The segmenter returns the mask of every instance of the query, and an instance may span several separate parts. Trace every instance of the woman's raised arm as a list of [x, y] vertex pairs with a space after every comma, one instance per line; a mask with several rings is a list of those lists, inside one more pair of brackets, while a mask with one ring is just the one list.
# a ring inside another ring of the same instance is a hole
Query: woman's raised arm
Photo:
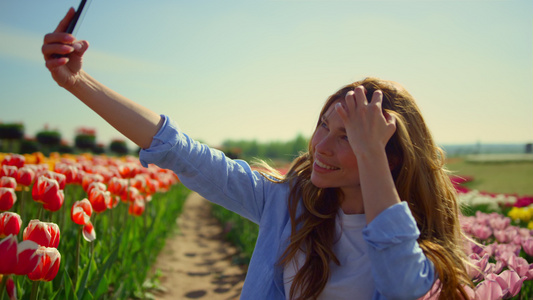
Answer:
[[64, 32], [75, 11], [71, 8], [53, 33], [47, 34], [44, 39], [42, 50], [46, 64], [54, 80], [62, 87], [69, 91], [125, 136], [142, 148], [149, 148], [152, 138], [158, 131], [162, 123], [160, 115], [115, 92], [102, 84], [82, 70], [82, 58], [89, 45], [87, 41], [79, 41], [73, 36]]

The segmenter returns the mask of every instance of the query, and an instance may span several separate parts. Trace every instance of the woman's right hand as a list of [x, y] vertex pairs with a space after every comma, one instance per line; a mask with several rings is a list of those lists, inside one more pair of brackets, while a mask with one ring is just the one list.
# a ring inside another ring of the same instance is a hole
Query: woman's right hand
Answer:
[[42, 50], [47, 67], [51, 73], [52, 77], [56, 81], [58, 85], [67, 89], [71, 88], [80, 80], [82, 67], [82, 57], [89, 46], [88, 41], [78, 40], [72, 35], [65, 32], [71, 19], [75, 13], [74, 9], [70, 8], [66, 15], [61, 21], [53, 33], [45, 34]]

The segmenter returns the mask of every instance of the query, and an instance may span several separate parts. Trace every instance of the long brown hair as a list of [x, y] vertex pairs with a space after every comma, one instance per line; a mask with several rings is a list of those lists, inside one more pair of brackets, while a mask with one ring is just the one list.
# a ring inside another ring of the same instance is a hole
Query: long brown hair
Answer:
[[[398, 84], [374, 78], [368, 78], [348, 85], [329, 97], [321, 111], [320, 118], [335, 101], [342, 99], [347, 92], [362, 84], [366, 88], [369, 101], [374, 90], [381, 90], [383, 94], [383, 110], [395, 116], [397, 129], [386, 146], [387, 157], [394, 167], [391, 171], [400, 198], [407, 202], [421, 232], [418, 242], [425, 255], [433, 262], [440, 282], [440, 299], [468, 299], [463, 285], [472, 285], [465, 268], [467, 259], [462, 247], [463, 241], [458, 216], [460, 212], [455, 190], [444, 167], [445, 154], [435, 143], [412, 96]], [[298, 270], [293, 280], [290, 291], [290, 299], [315, 299], [323, 290], [330, 276], [330, 262], [340, 264], [332, 249], [335, 241], [335, 218], [343, 198], [342, 192], [336, 188], [318, 188], [312, 184], [310, 177], [313, 160], [313, 150], [310, 143], [308, 151], [294, 160], [287, 174], [277, 182], [288, 182], [291, 186], [288, 205], [292, 229], [289, 244], [279, 260], [280, 265], [285, 266], [295, 259], [298, 252], [302, 250], [305, 256], [304, 264]], [[298, 205], [302, 205], [301, 214], [297, 215]]]

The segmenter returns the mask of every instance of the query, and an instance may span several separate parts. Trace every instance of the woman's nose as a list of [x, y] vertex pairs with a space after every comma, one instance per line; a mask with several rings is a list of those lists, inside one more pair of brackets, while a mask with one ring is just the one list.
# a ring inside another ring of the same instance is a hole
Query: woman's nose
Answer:
[[331, 142], [331, 139], [329, 135], [325, 135], [319, 140], [315, 148], [317, 152], [323, 155], [329, 156], [333, 154]]

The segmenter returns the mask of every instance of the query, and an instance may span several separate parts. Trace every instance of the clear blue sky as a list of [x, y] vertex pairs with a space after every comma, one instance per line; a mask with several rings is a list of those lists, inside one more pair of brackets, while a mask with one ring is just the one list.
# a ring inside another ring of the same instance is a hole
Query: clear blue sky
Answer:
[[[341, 86], [367, 76], [375, 76], [400, 82], [415, 96], [438, 143], [520, 143], [533, 141], [532, 48], [533, 0], [516, 0], [338, 1], [334, 0], [314, 1], [297, 0], [287, 1], [232, 0], [186, 1], [93, 0], [77, 34], [78, 38], [88, 40], [91, 45], [85, 59], [85, 69], [96, 78], [119, 92], [157, 112], [169, 115], [191, 136], [215, 146], [226, 139], [289, 140], [299, 133], [310, 136], [320, 109], [327, 97]], [[73, 97], [54, 83], [44, 65], [40, 49], [44, 34], [53, 30], [70, 6], [77, 7], [79, 1], [69, 0], [0, 1], [0, 122], [24, 122], [27, 136], [33, 136], [47, 124], [52, 129], [58, 129], [66, 140], [72, 141], [75, 129], [84, 126], [97, 129], [97, 140], [105, 144], [121, 135]]]

